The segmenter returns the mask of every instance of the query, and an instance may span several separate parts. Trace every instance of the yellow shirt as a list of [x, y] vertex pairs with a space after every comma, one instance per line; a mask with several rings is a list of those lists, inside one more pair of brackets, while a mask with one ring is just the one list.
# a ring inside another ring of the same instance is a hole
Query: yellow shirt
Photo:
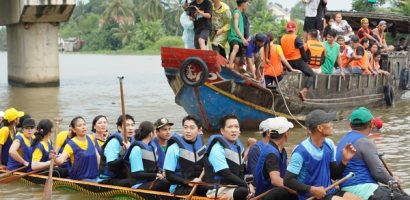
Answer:
[[[6, 142], [9, 136], [10, 132], [9, 128], [6, 126], [5, 126], [1, 128], [0, 131], [0, 145], [4, 145]], [[10, 135], [12, 140], [14, 140], [14, 135]]]
[[57, 148], [61, 148], [63, 146], [64, 142], [68, 136], [68, 131], [61, 131], [61, 132], [57, 134], [56, 142], [56, 146]]
[[[71, 146], [68, 143], [64, 148], [63, 153], [67, 154], [67, 155], [69, 158], [72, 165], [74, 164], [74, 153]], [[75, 143], [83, 150], [87, 150], [88, 146], [88, 142], [87, 140], [83, 141], [78, 140], [77, 137], [73, 137], [75, 138], [70, 139]], [[91, 141], [94, 141], [94, 139], [92, 135], [87, 135], [90, 137]]]
[[[38, 148], [36, 148], [33, 153], [32, 156], [32, 162], [40, 162], [41, 158], [42, 160], [43, 155], [42, 151]], [[49, 152], [49, 146], [47, 142], [43, 141], [41, 141], [40, 144], [44, 146], [42, 147], [46, 150], [45, 151]]]

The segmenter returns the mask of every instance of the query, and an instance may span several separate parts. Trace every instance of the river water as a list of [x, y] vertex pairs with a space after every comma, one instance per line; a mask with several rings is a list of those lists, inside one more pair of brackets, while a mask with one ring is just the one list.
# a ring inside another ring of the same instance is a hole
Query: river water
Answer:
[[[47, 118], [52, 119], [60, 115], [63, 119], [61, 129], [68, 128], [69, 123], [72, 118], [79, 115], [84, 116], [90, 127], [91, 122], [94, 116], [102, 114], [108, 117], [111, 131], [115, 130], [115, 122], [121, 111], [118, 75], [125, 76], [124, 85], [126, 112], [134, 116], [137, 122], [148, 120], [153, 121], [161, 117], [166, 117], [175, 123], [174, 131], [182, 130], [181, 121], [186, 114], [182, 108], [175, 104], [173, 93], [166, 80], [159, 56], [94, 55], [74, 54], [60, 54], [60, 79], [61, 83], [59, 88], [23, 88], [7, 86], [7, 54], [0, 52], [0, 110], [4, 110], [9, 107], [14, 107], [31, 115], [37, 122], [41, 119]], [[375, 139], [380, 152], [386, 153], [384, 157], [394, 174], [400, 177], [407, 192], [410, 192], [410, 149], [408, 148], [410, 136], [410, 129], [409, 100], [401, 100], [392, 108], [372, 108], [373, 114], [382, 118], [385, 123], [382, 132], [382, 137]], [[21, 183], [14, 183], [0, 186], [0, 199], [41, 199], [43, 187], [34, 185], [25, 185]], [[332, 138], [336, 143], [343, 134], [349, 130], [348, 121], [341, 121], [334, 124], [335, 132]], [[289, 142], [289, 149], [293, 148], [296, 144], [305, 138], [304, 130], [300, 128], [295, 128]], [[52, 197], [56, 199], [64, 199], [85, 198], [78, 194], [65, 191], [55, 191]], [[260, 134], [256, 132], [242, 132], [242, 140], [251, 137], [259, 138]], [[92, 198], [85, 196], [86, 200]]]

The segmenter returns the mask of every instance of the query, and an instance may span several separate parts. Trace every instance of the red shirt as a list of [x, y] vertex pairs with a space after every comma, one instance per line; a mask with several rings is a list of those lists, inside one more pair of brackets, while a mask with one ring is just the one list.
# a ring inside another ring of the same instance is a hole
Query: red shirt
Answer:
[[373, 34], [371, 30], [369, 28], [367, 29], [360, 28], [357, 33], [357, 35], [361, 41], [365, 36], [364, 34], [366, 33], [372, 36], [373, 36]]

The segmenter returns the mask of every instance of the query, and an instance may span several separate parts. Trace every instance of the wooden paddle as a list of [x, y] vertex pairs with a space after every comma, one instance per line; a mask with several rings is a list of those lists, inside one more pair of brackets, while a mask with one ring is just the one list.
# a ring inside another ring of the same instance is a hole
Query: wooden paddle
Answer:
[[[350, 173], [346, 175], [346, 176], [339, 180], [335, 182], [329, 186], [325, 188], [325, 191], [327, 191], [333, 188], [342, 183], [348, 179], [353, 177], [355, 175], [353, 174], [355, 173], [351, 172]], [[313, 196], [307, 199], [308, 200], [313, 200], [316, 198]]]
[[[196, 192], [198, 185], [197, 183], [193, 183], [194, 185], [191, 191], [187, 197], [186, 200], [191, 200], [192, 197]], [[202, 179], [205, 174], [205, 170], [203, 170], [200, 175], [199, 178], [200, 179]]]
[[15, 169], [11, 171], [6, 172], [2, 174], [0, 174], [0, 178], [1, 178], [11, 175], [13, 173], [24, 169], [28, 167], [26, 166], [22, 166], [22, 167]]
[[[377, 156], [379, 156], [379, 158], [387, 171], [388, 172], [390, 176], [394, 177], [393, 173], [390, 169], [387, 164], [382, 157], [384, 154], [385, 153], [381, 153]], [[405, 192], [404, 191], [401, 186], [402, 185], [398, 184], [398, 187], [401, 192]]]
[[124, 139], [124, 143], [127, 144], [128, 142], [126, 131], [126, 125], [125, 108], [125, 104], [123, 88], [123, 82], [124, 76], [118, 76], [118, 77], [120, 84], [120, 89], [121, 101], [122, 117], [122, 134]]
[[[47, 180], [45, 183], [43, 194], [43, 199], [49, 200], [51, 199], [53, 182], [52, 176], [53, 172], [54, 164], [54, 159], [51, 159], [50, 162], [49, 172]], [[59, 130], [60, 121], [61, 123], [62, 119], [59, 117], [58, 117], [54, 120], [55, 122], [55, 132], [53, 140], [53, 149], [55, 152], [56, 148], [56, 142], [57, 134]], [[50, 150], [51, 152], [51, 149]]]
[[21, 178], [22, 178], [29, 175], [38, 173], [43, 170], [35, 170], [37, 171], [33, 171], [26, 173], [18, 175], [14, 175], [4, 178], [0, 180], [0, 184], [7, 184], [15, 181], [20, 179]]

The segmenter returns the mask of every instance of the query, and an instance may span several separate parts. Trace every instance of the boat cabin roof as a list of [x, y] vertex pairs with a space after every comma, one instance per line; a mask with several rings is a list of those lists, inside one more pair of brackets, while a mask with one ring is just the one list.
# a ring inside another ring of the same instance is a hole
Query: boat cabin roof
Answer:
[[344, 20], [346, 20], [353, 29], [357, 31], [361, 27], [360, 20], [363, 18], [369, 18], [370, 27], [372, 28], [376, 27], [379, 21], [383, 20], [387, 22], [388, 28], [388, 32], [392, 32], [408, 34], [410, 33], [410, 16], [396, 15], [392, 14], [370, 13], [363, 12], [345, 11], [327, 11], [326, 16], [328, 20], [330, 17], [334, 18], [335, 13], [341, 13]]

